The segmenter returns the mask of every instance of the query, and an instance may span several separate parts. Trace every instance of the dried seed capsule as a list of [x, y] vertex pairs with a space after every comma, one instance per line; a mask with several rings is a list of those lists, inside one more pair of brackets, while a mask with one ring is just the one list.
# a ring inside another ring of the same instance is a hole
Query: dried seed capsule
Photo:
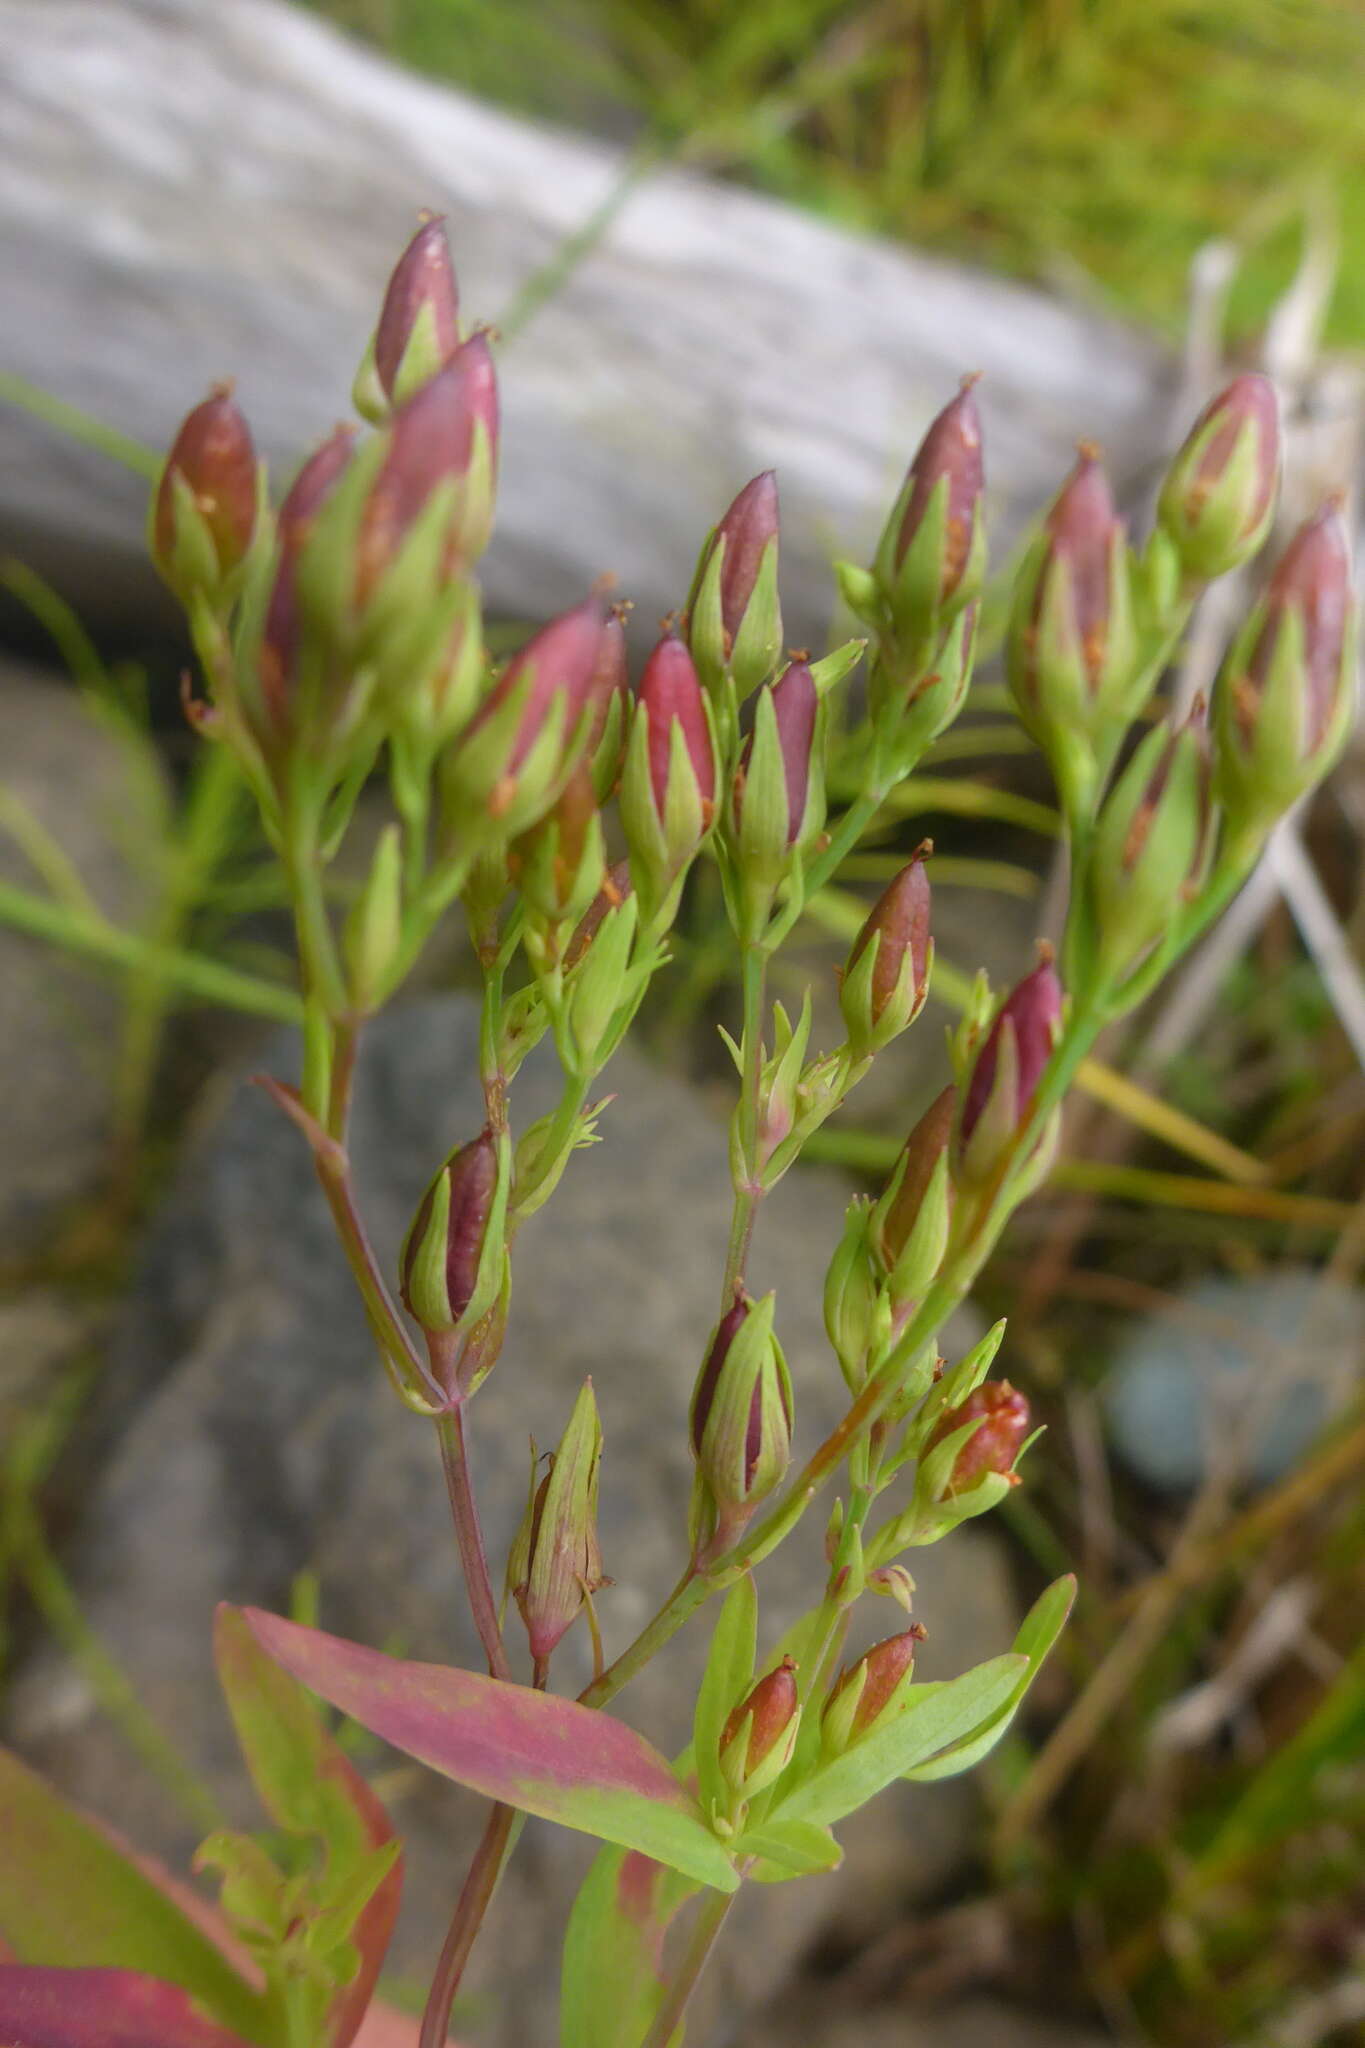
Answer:
[[534, 1496], [508, 1558], [507, 1584], [525, 1623], [533, 1659], [544, 1664], [590, 1597], [604, 1584], [597, 1530], [597, 1494], [602, 1435], [591, 1379], [582, 1387], [565, 1433]]

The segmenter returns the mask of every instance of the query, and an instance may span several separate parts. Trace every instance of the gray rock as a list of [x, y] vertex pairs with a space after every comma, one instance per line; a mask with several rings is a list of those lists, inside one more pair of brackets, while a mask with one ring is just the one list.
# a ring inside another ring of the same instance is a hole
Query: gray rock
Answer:
[[1105, 1387], [1104, 1412], [1115, 1450], [1139, 1477], [1166, 1492], [1192, 1491], [1213, 1471], [1262, 1487], [1285, 1475], [1354, 1391], [1365, 1337], [1365, 1293], [1307, 1269], [1287, 1266], [1250, 1276], [1212, 1275], [1196, 1280], [1163, 1310], [1134, 1325], [1121, 1342]]
[[[83, 1610], [150, 1710], [236, 1814], [252, 1817], [208, 1660], [210, 1607], [219, 1596], [282, 1608], [302, 1567], [320, 1574], [324, 1625], [390, 1649], [477, 1665], [431, 1435], [392, 1398], [373, 1359], [301, 1142], [256, 1089], [237, 1088], [215, 1130], [195, 1149], [156, 1229], [108, 1377], [116, 1405], [100, 1426], [112, 1448], [71, 1567]], [[728, 1212], [724, 1129], [687, 1089], [627, 1052], [613, 1063], [603, 1143], [574, 1160], [564, 1189], [528, 1227], [517, 1251], [520, 1278], [506, 1353], [471, 1410], [479, 1489], [493, 1559], [500, 1561], [525, 1501], [527, 1434], [554, 1441], [582, 1375], [592, 1373], [605, 1423], [601, 1532], [607, 1568], [619, 1582], [599, 1603], [609, 1647], [622, 1645], [669, 1589], [680, 1565], [688, 1483], [684, 1413], [714, 1309]], [[380, 1022], [360, 1066], [354, 1149], [363, 1203], [388, 1260], [436, 1157], [480, 1121], [471, 1005], [432, 999]], [[583, 1840], [531, 1825], [494, 1913], [465, 2025], [470, 2040], [508, 2044], [553, 2041], [558, 1943], [571, 1883], [589, 1853]], [[76, 1676], [50, 1651], [19, 1676], [11, 1716], [18, 1741], [60, 1785], [172, 1860], [185, 1858], [194, 1838], [159, 1784], [131, 1764]], [[778, 1286], [805, 1445], [838, 1414], [841, 1392], [820, 1331], [819, 1287], [845, 1201], [842, 1182], [814, 1173], [788, 1177], [761, 1222], [753, 1279]], [[477, 1799], [402, 1767], [382, 1787], [410, 1843], [407, 1908], [395, 1964], [409, 1974], [428, 1973], [481, 1812]], [[1006, 1570], [990, 1536], [973, 1528], [916, 1557], [928, 1676], [945, 1676], [1007, 1646], [1016, 1620]], [[710, 1992], [732, 2011], [772, 1989], [830, 1907], [829, 1881], [753, 1889]], [[869, 1867], [917, 1866], [938, 1883], [970, 1836], [971, 1793], [961, 1785], [905, 1789], [878, 1808]], [[621, 1712], [667, 1751], [683, 1744], [703, 1642], [691, 1630], [622, 1696]], [[770, 1640], [818, 1591], [822, 1516], [816, 1514], [764, 1569], [764, 1635]], [[518, 1121], [548, 1106], [554, 1078], [537, 1059], [516, 1085]], [[575, 1630], [555, 1671], [560, 1685], [582, 1680], [586, 1649]], [[295, 1055], [286, 1041], [263, 1064], [288, 1073]]]
[[[32, 1252], [63, 1210], [89, 1192], [105, 1163], [109, 1138], [121, 1003], [117, 982], [45, 939], [25, 936], [0, 918], [0, 1128], [0, 1241], [8, 1258]], [[8, 662], [0, 665], [0, 793], [53, 842], [103, 912], [119, 923], [134, 920], [148, 901], [145, 858], [146, 803], [137, 776], [147, 771], [85, 707], [75, 689]], [[0, 816], [0, 883], [44, 895], [47, 887]]]
[[[0, 273], [7, 277], [6, 366], [156, 449], [213, 379], [232, 373], [273, 464], [286, 467], [343, 409], [384, 281], [420, 205], [447, 212], [469, 313], [493, 321], [619, 185], [626, 163], [620, 148], [536, 127], [397, 69], [310, 16], [272, 1], [0, 0], [7, 87], [0, 103]], [[647, 621], [681, 601], [702, 536], [743, 480], [775, 463], [784, 487], [789, 638], [812, 640], [827, 622], [830, 552], [868, 546], [919, 434], [965, 370], [979, 369], [1002, 542], [1053, 490], [1082, 431], [1102, 441], [1121, 472], [1149, 462], [1168, 360], [1152, 341], [1045, 294], [842, 232], [758, 195], [669, 170], [638, 182], [595, 248], [503, 352], [505, 419], [501, 528], [487, 567], [493, 606], [512, 618], [555, 610], [612, 569]], [[40, 560], [98, 621], [169, 615], [142, 558], [143, 484], [117, 466], [11, 411], [0, 470], [0, 541]]]

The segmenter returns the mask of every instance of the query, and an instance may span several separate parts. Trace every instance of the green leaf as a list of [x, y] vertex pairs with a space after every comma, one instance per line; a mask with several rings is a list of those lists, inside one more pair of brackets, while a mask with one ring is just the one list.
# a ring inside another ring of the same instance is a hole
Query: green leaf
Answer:
[[978, 1727], [1011, 1693], [1028, 1661], [1012, 1653], [995, 1658], [941, 1686], [913, 1686], [906, 1709], [885, 1725], [875, 1728], [796, 1786], [773, 1811], [782, 1818], [831, 1823], [862, 1807], [886, 1785]]
[[568, 1700], [457, 1669], [404, 1661], [253, 1609], [240, 1614], [263, 1649], [303, 1683], [396, 1748], [487, 1797], [643, 1853], [701, 1882], [729, 1893], [740, 1883], [731, 1859], [661, 1755], [623, 1722]]
[[681, 1907], [701, 1888], [694, 1882], [637, 1853], [607, 1846], [597, 1855], [575, 1902], [566, 1933], [561, 1990], [561, 2048], [636, 2048], [647, 2032], [667, 1980], [662, 1959], [667, 1930]]
[[271, 2048], [273, 2037], [263, 2001], [171, 1899], [104, 1834], [64, 1802], [10, 1752], [0, 1751], [0, 1939], [20, 1964], [70, 1968], [101, 1967], [151, 1975], [189, 1992], [216, 2020], [251, 2042]]
[[697, 1701], [694, 1720], [693, 1751], [703, 1813], [726, 1809], [729, 1794], [719, 1769], [718, 1757], [724, 1722], [753, 1677], [757, 1634], [757, 1596], [749, 1573], [739, 1579], [724, 1600], [716, 1624]]
[[903, 1775], [916, 1782], [931, 1782], [957, 1775], [975, 1766], [996, 1746], [1008, 1729], [1039, 1669], [1056, 1641], [1072, 1607], [1076, 1589], [1075, 1576], [1068, 1574], [1057, 1580], [1040, 1595], [1021, 1626], [1013, 1647], [1014, 1653], [1026, 1657], [1029, 1663], [1005, 1701], [974, 1730], [939, 1755], [908, 1769]]
[[758, 1882], [772, 1883], [832, 1871], [842, 1863], [842, 1851], [827, 1828], [808, 1821], [787, 1819], [780, 1816], [745, 1832], [734, 1846], [737, 1860], [752, 1855], [761, 1859], [748, 1873], [749, 1878]]

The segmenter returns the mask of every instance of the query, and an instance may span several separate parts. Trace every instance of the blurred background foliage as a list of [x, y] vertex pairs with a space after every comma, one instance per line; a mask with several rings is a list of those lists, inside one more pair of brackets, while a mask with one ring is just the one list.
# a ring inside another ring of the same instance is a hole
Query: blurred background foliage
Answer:
[[735, 176], [842, 222], [1084, 292], [1175, 335], [1181, 328], [1190, 262], [1215, 234], [1249, 242], [1231, 310], [1233, 332], [1255, 330], [1285, 287], [1297, 258], [1304, 198], [1327, 189], [1337, 207], [1343, 251], [1327, 339], [1365, 344], [1365, 0], [742, 0], [311, 0], [319, 10], [406, 62], [516, 110], [632, 139], [642, 148]]

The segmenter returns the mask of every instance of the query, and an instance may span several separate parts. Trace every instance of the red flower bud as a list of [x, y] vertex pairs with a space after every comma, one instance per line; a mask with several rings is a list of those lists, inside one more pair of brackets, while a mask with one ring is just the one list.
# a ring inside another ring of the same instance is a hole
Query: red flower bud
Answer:
[[1008, 1029], [1012, 1034], [1016, 1060], [1014, 1095], [1010, 1106], [1012, 1127], [1016, 1129], [1023, 1123], [1043, 1071], [1051, 1056], [1055, 1030], [1061, 1019], [1062, 987], [1048, 958], [1021, 981], [1006, 1000], [977, 1057], [967, 1085], [961, 1120], [962, 1145], [968, 1144], [995, 1086], [1003, 1034]]
[[1097, 691], [1107, 646], [1110, 608], [1110, 565], [1113, 548], [1122, 542], [1123, 527], [1116, 514], [1111, 490], [1095, 449], [1083, 445], [1075, 469], [1049, 511], [1045, 524], [1052, 560], [1064, 562], [1069, 572], [1075, 630], [1092, 690]]
[[408, 395], [395, 390], [404, 359], [421, 315], [427, 315], [425, 375], [430, 376], [451, 359], [459, 347], [458, 289], [442, 217], [425, 219], [396, 265], [387, 288], [374, 339], [374, 366], [384, 393], [391, 399]]
[[691, 1443], [720, 1525], [737, 1525], [779, 1483], [788, 1465], [793, 1411], [791, 1382], [783, 1355], [772, 1330], [773, 1296], [754, 1301], [741, 1292], [717, 1325], [695, 1387], [690, 1416]]
[[405, 1307], [423, 1329], [437, 1334], [455, 1328], [473, 1300], [498, 1185], [497, 1145], [490, 1129], [485, 1129], [480, 1136], [452, 1154], [427, 1190], [405, 1240], [400, 1261], [400, 1293]]
[[[931, 893], [923, 858], [926, 844], [894, 878], [870, 912], [850, 950], [841, 986], [841, 1004], [855, 1050], [874, 1050], [912, 1022], [927, 994], [931, 960], [930, 919]], [[875, 953], [866, 972], [860, 976], [855, 970], [875, 940]]]
[[[813, 754], [819, 704], [818, 693], [809, 664], [802, 660], [792, 661], [768, 693], [771, 701], [785, 796], [784, 816], [781, 822], [781, 851], [788, 851], [806, 834], [808, 809], [813, 795], [822, 798], [822, 783]], [[737, 816], [743, 816], [753, 760], [756, 734], [751, 732], [744, 742], [735, 784], [735, 808]]]
[[544, 626], [511, 660], [475, 723], [488, 722], [530, 676], [533, 682], [517, 726], [506, 768], [513, 775], [522, 765], [540, 733], [557, 695], [563, 693], [567, 700], [566, 737], [586, 717], [585, 738], [608, 699], [613, 682], [601, 662], [601, 643], [606, 621], [601, 600], [594, 595]]
[[[779, 1666], [759, 1681], [729, 1715], [722, 1732], [720, 1748], [723, 1772], [736, 1792], [751, 1795], [771, 1784], [790, 1759], [801, 1709], [793, 1659], [786, 1657]], [[737, 1747], [747, 1719], [750, 1732], [741, 1755]]]
[[363, 606], [394, 559], [437, 486], [450, 480], [459, 486], [446, 537], [445, 571], [476, 558], [486, 544], [492, 516], [492, 478], [496, 465], [499, 425], [496, 377], [486, 337], [480, 334], [461, 346], [446, 365], [399, 407], [390, 426], [388, 449], [365, 506], [357, 544], [356, 599]]
[[262, 692], [267, 709], [278, 728], [287, 724], [289, 695], [299, 646], [300, 622], [296, 585], [298, 560], [316, 519], [350, 462], [354, 452], [354, 428], [339, 426], [302, 466], [277, 514], [277, 536], [280, 559], [268, 603], [259, 663]]
[[1247, 661], [1246, 676], [1250, 688], [1239, 693], [1238, 718], [1248, 735], [1254, 722], [1258, 695], [1267, 682], [1281, 627], [1289, 613], [1296, 614], [1302, 636], [1304, 695], [1304, 750], [1310, 756], [1320, 747], [1339, 704], [1342, 663], [1351, 610], [1351, 559], [1349, 538], [1338, 506], [1331, 502], [1300, 527], [1273, 572], [1266, 595], [1264, 621]]
[[968, 1491], [989, 1473], [1010, 1475], [1021, 1445], [1030, 1431], [1030, 1409], [1026, 1397], [1004, 1381], [983, 1383], [958, 1406], [943, 1413], [925, 1444], [925, 1453], [977, 1417], [985, 1418], [956, 1456], [946, 1490], [950, 1495]]
[[1263, 540], [1273, 511], [1279, 474], [1280, 442], [1277, 399], [1272, 383], [1263, 376], [1248, 373], [1238, 377], [1203, 410], [1173, 463], [1160, 495], [1159, 518], [1174, 541], [1187, 574], [1209, 581], [1246, 561]]
[[[891, 1186], [895, 1191], [873, 1210], [873, 1245], [881, 1265], [889, 1274], [903, 1255], [920, 1218], [927, 1192], [950, 1141], [957, 1105], [957, 1089], [950, 1085], [936, 1098], [911, 1131], [901, 1152], [902, 1166], [898, 1176], [893, 1174]], [[951, 1187], [947, 1191], [947, 1210], [951, 1208]]]
[[716, 781], [715, 751], [706, 715], [703, 691], [686, 644], [673, 632], [661, 639], [646, 665], [638, 690], [637, 715], [647, 721], [649, 782], [658, 818], [664, 819], [675, 725], [680, 728], [705, 819], [708, 823], [714, 806]]
[[576, 928], [564, 955], [564, 967], [566, 972], [574, 968], [585, 955], [607, 916], [631, 894], [632, 884], [629, 863], [624, 860], [609, 866], [601, 888]]
[[827, 1750], [836, 1755], [874, 1727], [886, 1712], [898, 1713], [906, 1703], [916, 1650], [926, 1633], [922, 1624], [916, 1623], [909, 1628], [878, 1643], [842, 1674], [829, 1694], [822, 1715], [822, 1732]]
[[775, 473], [770, 470], [760, 473], [740, 491], [720, 521], [716, 531], [717, 540], [724, 540], [720, 585], [722, 623], [731, 643], [737, 634], [754, 591], [766, 548], [779, 537], [779, 501]]
[[623, 762], [631, 702], [628, 675], [625, 629], [618, 611], [611, 612], [602, 629], [596, 676], [590, 694], [595, 709], [586, 749], [598, 802], [605, 803], [617, 787]]
[[176, 565], [180, 547], [191, 538], [179, 532], [181, 516], [177, 498], [176, 481], [189, 489], [208, 549], [188, 549], [183, 568], [191, 577], [196, 571], [226, 577], [242, 562], [254, 535], [257, 509], [257, 459], [248, 424], [231, 397], [231, 384], [221, 384], [185, 418], [173, 443], [162, 472], [153, 507], [153, 547], [159, 566], [173, 583], [183, 584], [188, 578]]
[[984, 486], [981, 421], [972, 392], [976, 377], [965, 378], [957, 396], [935, 417], [909, 467], [910, 494], [901, 516], [893, 552], [893, 567], [898, 573], [925, 517], [930, 497], [941, 480], [947, 483], [946, 525], [941, 555], [934, 565], [937, 575], [937, 589], [931, 593], [934, 604], [942, 607], [955, 597], [971, 562]]
[[779, 508], [775, 475], [769, 470], [752, 479], [734, 500], [703, 547], [689, 599], [687, 629], [690, 649], [709, 691], [724, 694], [732, 683], [734, 696], [741, 699], [770, 675], [781, 648], [781, 615], [777, 587]]

